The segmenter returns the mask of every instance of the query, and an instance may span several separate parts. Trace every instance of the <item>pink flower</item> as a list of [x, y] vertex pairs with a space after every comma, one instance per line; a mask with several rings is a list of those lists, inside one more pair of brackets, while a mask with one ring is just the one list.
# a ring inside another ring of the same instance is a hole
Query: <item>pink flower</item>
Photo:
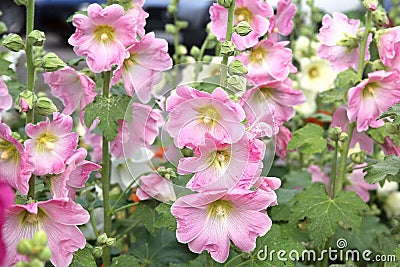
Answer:
[[84, 142], [90, 146], [90, 150], [89, 154], [91, 160], [98, 163], [102, 162], [102, 135], [97, 134], [93, 132], [95, 128], [96, 128], [99, 121], [97, 118], [90, 127], [91, 128], [87, 128], [84, 126], [85, 133], [83, 137]]
[[378, 44], [378, 49], [379, 55], [381, 60], [384, 65], [396, 70], [400, 72], [400, 26], [399, 26], [388, 29], [385, 33], [380, 36]]
[[136, 27], [134, 18], [131, 14], [126, 14], [122, 6], [115, 4], [108, 6], [103, 9], [99, 4], [92, 4], [88, 6], [88, 16], [81, 14], [77, 14], [73, 16], [72, 23], [76, 27], [76, 31], [68, 40], [70, 45], [74, 46], [74, 52], [79, 56], [87, 56], [86, 60], [89, 67], [93, 72], [98, 73], [104, 71], [108, 71], [112, 69], [113, 65], [122, 65], [126, 55], [125, 47], [133, 44], [136, 40]]
[[32, 173], [34, 170], [34, 160], [24, 149], [21, 143], [17, 139], [13, 137], [10, 128], [5, 123], [0, 123], [0, 151], [1, 155], [0, 160], [0, 182], [3, 181], [8, 183], [12, 187], [16, 189], [25, 195], [28, 193], [29, 186], [28, 183]]
[[85, 238], [76, 225], [80, 225], [89, 221], [89, 213], [79, 205], [68, 199], [54, 199], [43, 202], [32, 203], [25, 205], [15, 205], [11, 206], [6, 214], [6, 218], [3, 230], [4, 240], [6, 245], [7, 253], [5, 260], [10, 266], [21, 260], [25, 260], [25, 256], [17, 254], [16, 248], [19, 241], [24, 238], [31, 239], [37, 231], [42, 230], [47, 234], [48, 240], [48, 245], [52, 252], [51, 263], [58, 267], [69, 266], [72, 260], [74, 252], [85, 247], [86, 242]]
[[52, 174], [62, 173], [65, 169], [65, 161], [73, 154], [78, 142], [78, 133], [71, 133], [73, 122], [71, 117], [57, 112], [53, 114], [53, 119], [52, 123], [48, 118], [43, 122], [41, 122], [36, 125], [29, 123], [25, 128], [27, 135], [33, 139], [26, 140], [25, 145], [26, 149], [29, 155], [33, 157], [35, 161], [35, 169], [33, 173], [37, 175]]
[[6, 183], [0, 182], [0, 193], [1, 191], [0, 198], [0, 265], [3, 263], [6, 257], [6, 249], [5, 245], [3, 241], [3, 236], [2, 231], [5, 219], [5, 217], [7, 210], [14, 202], [15, 196], [13, 191], [12, 190]]
[[[333, 69], [339, 72], [343, 71], [351, 67], [357, 70], [360, 53], [360, 48], [358, 43], [351, 51], [347, 51], [345, 46], [338, 45], [338, 42], [347, 37], [352, 37], [356, 38], [357, 34], [360, 29], [360, 20], [348, 19], [346, 15], [338, 12], [333, 12], [332, 17], [327, 14], [323, 17], [322, 24], [318, 37], [322, 44], [318, 47], [317, 52], [320, 57], [329, 60]], [[365, 61], [369, 59], [368, 47], [371, 40], [371, 35], [368, 41], [365, 57]]]
[[348, 91], [348, 104], [349, 106], [347, 114], [351, 122], [357, 121], [357, 129], [359, 132], [367, 130], [368, 127], [377, 128], [383, 126], [384, 124], [383, 120], [376, 120], [377, 117], [384, 112], [391, 106], [399, 102], [400, 102], [400, 75], [396, 72], [386, 72], [382, 70], [369, 73], [368, 78], [359, 83], [359, 84]]
[[133, 92], [135, 91], [140, 101], [146, 103], [151, 99], [151, 90], [154, 85], [159, 82], [162, 77], [160, 76], [160, 72], [172, 68], [172, 60], [168, 53], [168, 44], [166, 40], [155, 37], [154, 33], [148, 33], [138, 42], [133, 44], [132, 46], [127, 49], [129, 53], [129, 57], [126, 58], [121, 66], [114, 72], [113, 83], [116, 84], [122, 75], [124, 86], [128, 95], [132, 96]]
[[259, 180], [260, 184], [255, 184], [256, 187], [259, 187], [257, 188], [266, 192], [270, 195], [270, 199], [274, 199], [275, 200], [270, 203], [270, 206], [274, 206], [278, 205], [276, 192], [274, 191], [277, 190], [281, 185], [281, 181], [279, 178], [275, 177], [260, 177]]
[[43, 73], [44, 81], [50, 86], [52, 94], [56, 97], [60, 99], [64, 105], [63, 114], [70, 115], [80, 104], [80, 111], [89, 103], [93, 101], [96, 95], [95, 89], [96, 85], [94, 81], [87, 76], [76, 71], [68, 66], [60, 70], [53, 72]]
[[132, 157], [138, 149], [146, 147], [154, 143], [155, 139], [159, 133], [159, 128], [163, 125], [164, 121], [160, 110], [154, 109], [150, 106], [134, 102], [132, 105], [132, 116], [130, 121], [120, 120], [119, 125], [118, 134], [115, 139], [111, 142], [110, 146], [111, 152], [114, 157], [119, 158], [123, 156], [128, 157]]
[[[369, 138], [366, 134], [365, 132], [359, 132], [356, 128], [353, 132], [352, 138], [350, 144], [350, 148], [354, 148], [358, 142], [358, 145], [359, 143], [361, 149], [366, 151], [368, 153], [372, 153], [373, 151], [374, 142], [373, 139]], [[341, 107], [337, 108], [332, 117], [331, 126], [332, 127], [341, 127], [341, 128], [343, 132], [347, 132], [348, 131], [348, 127], [349, 121], [347, 115], [348, 110], [346, 106], [342, 105]]]
[[266, 208], [276, 202], [276, 198], [272, 197], [268, 192], [261, 190], [252, 191], [241, 189], [236, 189], [229, 192], [212, 193], [212, 192], [192, 194], [181, 197], [172, 205], [171, 212], [177, 220], [177, 230], [176, 235], [179, 242], [184, 243], [188, 243], [189, 248], [192, 252], [199, 253], [206, 250], [211, 254], [212, 258], [218, 262], [223, 263], [228, 257], [230, 245], [230, 239], [241, 250], [245, 252], [251, 252], [255, 247], [257, 237], [265, 235], [269, 230], [272, 224], [271, 220], [266, 213]]
[[185, 157], [180, 160], [178, 166], [178, 174], [187, 174], [194, 173], [192, 179], [188, 182], [187, 187], [193, 190], [201, 192], [209, 191], [228, 190], [233, 188], [239, 183], [244, 183], [250, 186], [255, 179], [259, 177], [263, 165], [262, 161], [265, 151], [265, 145], [261, 140], [249, 138], [246, 133], [239, 141], [232, 144], [222, 142], [214, 138], [210, 135], [206, 133], [203, 143], [198, 146], [195, 151], [195, 157]]
[[241, 106], [231, 100], [226, 92], [220, 88], [215, 89], [212, 93], [202, 92], [190, 87], [184, 86], [176, 87], [176, 94], [171, 95], [167, 100], [166, 105], [166, 110], [171, 113], [166, 125], [167, 132], [174, 138], [175, 145], [180, 148], [187, 146], [193, 147], [198, 145], [203, 141], [205, 132], [209, 132], [214, 137], [227, 143], [234, 143], [241, 139], [245, 131], [244, 127], [241, 123], [245, 118], [245, 114]]
[[7, 110], [11, 108], [12, 106], [13, 101], [12, 98], [9, 94], [8, 89], [4, 81], [0, 78], [0, 120], [1, 118], [1, 113], [3, 110]]
[[127, 11], [127, 13], [131, 14], [135, 19], [137, 27], [137, 34], [141, 37], [145, 36], [145, 31], [146, 19], [149, 15], [148, 13], [143, 10], [144, 0], [132, 0], [132, 7], [130, 7]]
[[49, 177], [50, 183], [50, 189], [54, 198], [64, 198], [68, 197], [73, 200], [75, 199], [76, 189], [84, 187], [85, 183], [89, 178], [90, 173], [94, 171], [98, 170], [102, 167], [95, 163], [85, 160], [87, 153], [86, 149], [82, 148], [78, 148], [75, 152], [71, 157], [66, 160], [67, 167], [65, 171], [60, 174], [53, 176]]
[[[235, 32], [232, 36], [232, 40], [240, 51], [253, 46], [258, 43], [258, 38], [266, 34], [269, 27], [269, 21], [267, 18], [273, 17], [274, 13], [272, 8], [269, 4], [262, 0], [237, 0], [236, 3], [234, 13], [234, 20], [233, 25], [235, 25], [242, 21], [248, 22], [252, 28], [252, 32], [246, 36], [242, 37]], [[225, 41], [227, 28], [228, 10], [215, 2], [210, 8], [211, 24], [211, 32], [216, 36], [219, 41]]]
[[330, 178], [326, 173], [321, 170], [320, 166], [316, 165], [310, 165], [307, 170], [311, 175], [312, 181], [313, 182], [318, 182], [324, 184], [325, 184], [327, 192], [329, 192], [330, 182]]
[[269, 115], [271, 110], [273, 110], [275, 115], [274, 119], [276, 124], [281, 125], [295, 115], [294, 105], [298, 105], [305, 102], [305, 97], [302, 91], [293, 89], [290, 85], [285, 82], [275, 81], [270, 81], [259, 85], [258, 85], [245, 92], [239, 101], [246, 113], [246, 116], [249, 121], [261, 121], [266, 111]]
[[292, 138], [292, 134], [289, 129], [282, 125], [279, 127], [279, 131], [277, 135], [276, 136], [276, 153], [279, 158], [284, 159], [286, 158], [287, 152], [287, 146], [289, 142]]
[[387, 137], [385, 137], [384, 142], [382, 145], [382, 148], [385, 155], [393, 155], [400, 156], [400, 143], [396, 148], [396, 146], [394, 142], [391, 138]]
[[156, 173], [151, 174], [147, 175], [140, 178], [141, 183], [139, 188], [137, 190], [136, 194], [140, 200], [145, 200], [151, 198], [151, 197], [163, 202], [174, 201], [176, 200], [176, 197], [172, 182]]
[[248, 69], [248, 77], [252, 83], [262, 83], [274, 79], [281, 81], [283, 81], [287, 79], [290, 72], [296, 72], [296, 68], [292, 65], [292, 53], [291, 49], [285, 47], [288, 43], [287, 41], [275, 42], [275, 43], [270, 40], [264, 39], [255, 46], [250, 51], [239, 54], [235, 59], [240, 60]]
[[270, 32], [275, 34], [278, 33], [284, 36], [288, 36], [292, 31], [294, 26], [293, 19], [296, 13], [296, 5], [291, 1], [293, 0], [279, 0], [277, 6], [277, 11], [275, 17], [271, 18]]
[[364, 177], [366, 173], [365, 173], [361, 167], [366, 167], [367, 165], [365, 162], [364, 164], [358, 165], [353, 165], [355, 166], [353, 167], [358, 169], [354, 169], [352, 173], [347, 177], [349, 182], [351, 182], [349, 184], [345, 186], [345, 191], [353, 191], [361, 197], [361, 198], [364, 202], [368, 202], [370, 198], [369, 190], [374, 190], [377, 188], [377, 184], [370, 184], [366, 182], [365, 183]]

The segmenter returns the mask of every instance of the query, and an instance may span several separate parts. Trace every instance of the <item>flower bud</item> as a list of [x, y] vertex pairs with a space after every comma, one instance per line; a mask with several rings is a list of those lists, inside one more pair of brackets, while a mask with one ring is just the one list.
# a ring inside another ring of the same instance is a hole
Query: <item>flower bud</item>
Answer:
[[108, 238], [106, 241], [106, 245], [110, 247], [114, 245], [116, 242], [116, 238]]
[[101, 258], [103, 254], [103, 248], [101, 247], [97, 247], [93, 248], [93, 249], [92, 253], [95, 258]]
[[218, 0], [218, 4], [228, 9], [232, 4], [232, 0]]
[[371, 67], [373, 71], [384, 70], [385, 70], [386, 67], [385, 66], [379, 59], [374, 61], [373, 60]]
[[34, 46], [42, 46], [46, 38], [44, 32], [37, 30], [32, 30], [34, 31], [30, 32], [27, 38], [27, 43]]
[[45, 265], [41, 260], [37, 259], [33, 259], [28, 265], [30, 267], [44, 267]]
[[52, 100], [46, 97], [39, 97], [34, 107], [35, 113], [37, 113], [39, 115], [46, 116], [58, 111], [57, 107], [53, 104]]
[[100, 245], [104, 245], [107, 241], [108, 238], [106, 233], [102, 233], [104, 234], [99, 235], [97, 239], [97, 241]]
[[373, 11], [377, 9], [379, 3], [378, 0], [363, 0], [363, 4], [365, 8], [370, 10]]
[[360, 164], [364, 163], [365, 159], [366, 153], [363, 149], [362, 151], [358, 151], [360, 152], [350, 154], [350, 159], [356, 164]]
[[181, 45], [179, 45], [176, 52], [178, 55], [186, 55], [188, 51], [186, 47], [187, 46]]
[[198, 47], [195, 45], [194, 44], [190, 50], [190, 55], [191, 55], [196, 58], [200, 55], [200, 51], [199, 47]]
[[1, 21], [0, 22], [0, 34], [3, 34], [7, 32], [7, 27], [5, 23]]
[[340, 135], [339, 141], [343, 142], [348, 138], [348, 134], [346, 132], [342, 132]]
[[237, 34], [241, 36], [246, 36], [253, 31], [250, 25], [247, 21], [240, 21], [235, 27], [235, 29], [234, 29]]
[[356, 36], [345, 33], [343, 33], [344, 37], [339, 42], [338, 40], [337, 45], [343, 46], [346, 47], [346, 53], [348, 53], [352, 50], [357, 48], [359, 45], [359, 43], [360, 39]]
[[52, 253], [49, 247], [47, 246], [45, 247], [44, 247], [38, 255], [38, 258], [43, 261], [47, 261], [51, 259]]
[[229, 66], [228, 71], [230, 75], [244, 75], [248, 73], [248, 70], [243, 64], [240, 60], [234, 60]]
[[176, 26], [172, 24], [166, 24], [165, 27], [165, 31], [170, 34], [175, 34], [177, 30], [176, 31]]
[[22, 39], [19, 35], [15, 34], [9, 34], [2, 42], [3, 45], [11, 51], [16, 52], [17, 52], [24, 49], [25, 45]]
[[48, 52], [43, 58], [44, 63], [43, 67], [45, 71], [50, 72], [56, 71], [60, 69], [65, 67], [66, 65], [55, 53], [51, 52]]
[[376, 9], [376, 10], [372, 12], [372, 18], [373, 22], [377, 24], [378, 25], [382, 26], [389, 25], [389, 18], [388, 20], [387, 14], [384, 8], [380, 6]]
[[25, 99], [21, 98], [19, 102], [21, 103], [19, 103], [20, 107], [20, 112], [25, 112], [25, 113], [29, 111], [29, 105], [27, 101]]
[[213, 57], [209, 55], [206, 55], [203, 57], [203, 61], [206, 62], [211, 62], [213, 58]]
[[17, 102], [20, 106], [22, 111], [26, 113], [28, 109], [32, 109], [33, 106], [37, 99], [37, 98], [34, 92], [26, 90], [19, 94], [17, 98]]
[[193, 157], [194, 155], [193, 150], [189, 148], [185, 147], [180, 150], [183, 156], [186, 157]]
[[21, 261], [17, 262], [14, 266], [15, 267], [28, 267], [29, 265], [29, 263]]
[[224, 41], [221, 45], [221, 49], [220, 51], [222, 55], [232, 56], [233, 55], [235, 50], [235, 46], [233, 42], [231, 41]]
[[43, 247], [47, 245], [47, 243], [48, 239], [46, 233], [42, 230], [38, 230], [34, 235], [32, 239], [32, 243], [36, 246], [43, 246]]
[[335, 141], [339, 141], [340, 140], [340, 136], [342, 132], [342, 131], [341, 127], [333, 127], [335, 128], [330, 128], [328, 132], [328, 136], [331, 140]]
[[188, 27], [189, 23], [187, 21], [183, 21], [179, 20], [175, 22], [177, 28], [180, 29], [186, 29]]
[[235, 75], [230, 77], [229, 77], [227, 81], [228, 88], [230, 91], [237, 92], [244, 92], [246, 89], [246, 79], [240, 76]]
[[167, 8], [167, 12], [172, 14], [177, 12], [178, 9], [177, 8], [176, 4], [171, 3]]
[[21, 239], [17, 245], [17, 252], [22, 255], [28, 255], [32, 253], [33, 248], [33, 244], [31, 240], [27, 239]]

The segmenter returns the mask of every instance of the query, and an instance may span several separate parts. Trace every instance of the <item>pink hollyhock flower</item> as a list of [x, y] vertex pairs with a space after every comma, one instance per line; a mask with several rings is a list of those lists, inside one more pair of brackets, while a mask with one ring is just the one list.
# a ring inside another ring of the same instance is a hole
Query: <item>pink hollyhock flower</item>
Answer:
[[276, 42], [275, 43], [270, 40], [264, 39], [254, 46], [251, 51], [242, 53], [235, 57], [235, 60], [240, 60], [248, 69], [248, 73], [247, 77], [251, 80], [251, 82], [256, 84], [266, 82], [273, 79], [283, 81], [287, 79], [290, 72], [296, 72], [296, 68], [292, 65], [292, 53], [291, 49], [285, 47], [289, 42], [286, 41]]
[[379, 55], [381, 60], [384, 65], [396, 70], [400, 71], [400, 26], [399, 26], [388, 29], [384, 34], [380, 36], [378, 44], [378, 49]]
[[195, 157], [185, 157], [180, 160], [178, 166], [178, 174], [189, 174], [194, 173], [194, 175], [187, 185], [189, 189], [201, 192], [221, 190], [227, 190], [231, 189], [239, 183], [251, 185], [254, 180], [259, 177], [263, 165], [262, 161], [265, 151], [265, 144], [260, 140], [251, 138], [246, 134], [238, 141], [232, 144], [222, 142], [206, 133], [203, 141], [195, 150]]
[[72, 114], [79, 104], [81, 110], [89, 103], [93, 101], [96, 95], [95, 89], [96, 85], [94, 81], [87, 76], [83, 74], [78, 72], [74, 69], [68, 66], [64, 68], [54, 72], [43, 73], [45, 83], [47, 83], [50, 87], [53, 95], [61, 100], [65, 107], [63, 111], [64, 114], [68, 115]]
[[393, 155], [400, 156], [400, 143], [396, 148], [396, 146], [394, 142], [391, 138], [387, 137], [385, 137], [384, 142], [382, 145], [382, 148], [385, 155]]
[[349, 105], [347, 114], [351, 122], [357, 121], [357, 129], [359, 132], [367, 130], [370, 127], [377, 128], [384, 125], [383, 119], [377, 120], [375, 119], [384, 112], [391, 106], [399, 102], [400, 102], [400, 75], [396, 72], [386, 72], [382, 70], [369, 73], [368, 78], [359, 83], [359, 84], [348, 91], [348, 105]]
[[277, 11], [275, 16], [270, 19], [270, 28], [269, 32], [272, 34], [275, 41], [278, 41], [279, 38], [278, 33], [284, 36], [288, 36], [292, 31], [294, 26], [293, 19], [296, 13], [296, 5], [290, 0], [279, 0], [277, 6]]
[[[262, 0], [237, 0], [234, 11], [234, 17], [233, 26], [237, 25], [240, 21], [245, 21], [249, 23], [252, 29], [252, 32], [246, 36], [243, 37], [233, 32], [232, 40], [240, 51], [253, 46], [258, 43], [258, 38], [261, 37], [267, 33], [269, 26], [269, 21], [267, 18], [273, 17], [274, 13], [272, 8], [269, 4]], [[227, 24], [228, 18], [228, 10], [215, 2], [210, 8], [211, 24], [211, 32], [216, 36], [219, 41], [225, 41], [226, 39]]]
[[73, 16], [72, 22], [76, 29], [75, 33], [69, 38], [68, 43], [75, 47], [73, 49], [78, 56], [87, 56], [86, 60], [89, 67], [93, 72], [98, 73], [111, 70], [114, 65], [121, 66], [126, 56], [125, 48], [130, 45], [136, 42], [136, 27], [134, 17], [130, 14], [126, 14], [122, 6], [115, 4], [108, 6], [103, 9], [99, 4], [92, 4], [88, 6], [88, 16], [81, 14], [77, 14]]
[[[266, 137], [270, 138], [278, 133], [279, 127], [275, 121], [275, 112], [274, 107], [270, 106], [266, 106], [262, 115], [258, 117], [252, 112], [251, 107], [247, 108], [246, 120], [247, 119], [246, 128], [246, 132], [254, 136], [254, 138], [261, 138]], [[247, 107], [247, 105], [244, 106]]]
[[284, 160], [286, 158], [287, 152], [287, 146], [289, 142], [292, 138], [292, 134], [289, 129], [282, 125], [280, 126], [279, 127], [279, 131], [277, 135], [276, 136], [276, 153], [278, 157]]
[[257, 188], [266, 192], [270, 195], [270, 199], [274, 199], [275, 200], [271, 202], [269, 206], [274, 206], [278, 205], [276, 192], [274, 191], [277, 190], [281, 185], [281, 181], [279, 178], [275, 177], [260, 177], [258, 181], [255, 185]]
[[127, 49], [129, 53], [129, 57], [126, 58], [121, 66], [114, 72], [113, 83], [116, 84], [122, 75], [124, 86], [128, 95], [132, 96], [133, 92], [135, 91], [140, 101], [145, 103], [149, 101], [151, 97], [151, 90], [154, 85], [159, 82], [162, 77], [159, 73], [164, 70], [170, 69], [172, 66], [172, 60], [168, 53], [168, 44], [166, 40], [155, 37], [154, 33], [148, 33], [138, 42], [133, 44], [132, 46]]
[[89, 155], [91, 160], [98, 163], [102, 162], [102, 135], [97, 134], [93, 132], [95, 128], [96, 128], [99, 121], [97, 118], [90, 127], [90, 128], [85, 127], [87, 126], [83, 126], [85, 132], [83, 136], [83, 139], [86, 144], [90, 146], [90, 150]]
[[24, 149], [21, 143], [17, 139], [13, 137], [9, 126], [0, 122], [0, 182], [3, 181], [8, 183], [12, 187], [16, 189], [25, 195], [28, 193], [29, 185], [28, 183], [32, 173], [34, 170], [34, 160]]
[[[357, 34], [360, 29], [360, 20], [348, 19], [346, 15], [338, 12], [333, 12], [332, 17], [327, 14], [323, 17], [322, 24], [318, 37], [321, 43], [317, 50], [317, 54], [322, 58], [329, 60], [333, 69], [339, 72], [343, 71], [351, 67], [357, 70], [360, 53], [360, 49], [359, 44], [348, 52], [345, 46], [338, 45], [338, 42], [347, 37], [352, 37], [356, 38]], [[370, 56], [368, 48], [371, 40], [371, 35], [368, 40], [366, 52], [365, 56], [365, 60], [368, 60]]]
[[9, 94], [8, 89], [4, 81], [0, 78], [0, 119], [1, 117], [1, 113], [3, 110], [7, 110], [11, 108], [12, 106], [13, 101], [11, 96]]
[[52, 192], [53, 198], [65, 198], [69, 197], [74, 201], [76, 193], [76, 189], [84, 187], [85, 183], [89, 178], [90, 173], [94, 171], [98, 170], [102, 167], [95, 163], [85, 160], [87, 153], [86, 149], [82, 148], [78, 148], [75, 152], [71, 157], [66, 160], [67, 167], [63, 173], [53, 176], [49, 177], [50, 185], [50, 191]]
[[256, 247], [256, 237], [265, 235], [270, 229], [272, 222], [265, 211], [271, 204], [276, 202], [276, 198], [272, 197], [269, 193], [263, 190], [252, 191], [241, 189], [235, 189], [229, 192], [212, 192], [192, 194], [181, 197], [171, 206], [171, 212], [177, 220], [177, 230], [176, 235], [179, 242], [188, 244], [190, 250], [195, 253], [200, 253], [206, 249], [214, 260], [221, 263], [225, 262], [228, 257], [230, 245], [230, 239], [241, 250], [245, 252], [250, 252]]
[[239, 102], [242, 105], [247, 117], [249, 121], [261, 121], [262, 118], [265, 112], [269, 112], [270, 110], [274, 110], [275, 117], [274, 120], [277, 125], [281, 125], [295, 115], [294, 105], [298, 105], [305, 102], [305, 97], [302, 91], [293, 89], [288, 83], [279, 81], [270, 81], [256, 86], [245, 92]]
[[241, 139], [245, 131], [244, 127], [241, 123], [245, 118], [245, 113], [241, 106], [231, 100], [226, 92], [220, 88], [215, 89], [212, 93], [202, 92], [187, 86], [180, 86], [176, 88], [176, 94], [172, 94], [166, 101], [166, 110], [171, 113], [166, 125], [167, 132], [174, 138], [175, 145], [180, 148], [187, 146], [193, 147], [198, 145], [204, 140], [204, 134], [208, 132], [217, 139], [227, 143], [234, 143]]
[[38, 123], [36, 126], [31, 123], [27, 124], [25, 128], [27, 135], [31, 138], [24, 143], [28, 154], [34, 158], [35, 162], [35, 169], [33, 173], [37, 175], [52, 174], [57, 174], [63, 172], [65, 169], [65, 162], [69, 157], [73, 155], [75, 149], [78, 143], [78, 133], [71, 133], [73, 122], [72, 117], [55, 112], [53, 115], [53, 119], [52, 123], [47, 117], [46, 121]]
[[176, 200], [176, 197], [172, 182], [169, 180], [161, 176], [157, 173], [153, 173], [148, 175], [140, 177], [140, 186], [136, 192], [137, 195], [140, 200], [145, 200], [151, 198], [151, 197], [163, 202], [174, 201]]
[[154, 109], [150, 106], [134, 102], [132, 105], [132, 117], [130, 121], [120, 120], [119, 125], [118, 134], [115, 139], [111, 142], [110, 146], [111, 152], [114, 157], [119, 158], [123, 156], [128, 157], [132, 157], [138, 149], [146, 147], [154, 143], [155, 139], [159, 133], [159, 128], [163, 125], [164, 121], [160, 110]]
[[[350, 148], [354, 148], [358, 142], [359, 146], [360, 144], [360, 149], [364, 150], [368, 153], [372, 153], [373, 151], [374, 142], [373, 139], [369, 138], [366, 134], [365, 132], [359, 132], [356, 128], [353, 132], [352, 138], [350, 144]], [[343, 132], [347, 132], [348, 131], [348, 127], [349, 121], [347, 115], [348, 110], [346, 106], [342, 105], [341, 107], [337, 108], [332, 117], [331, 126], [332, 127], [341, 127], [341, 128]]]
[[132, 0], [132, 5], [127, 11], [127, 13], [131, 14], [135, 19], [137, 27], [137, 34], [141, 37], [145, 36], [145, 31], [146, 19], [149, 15], [148, 13], [143, 10], [144, 0]]
[[80, 206], [67, 198], [65, 199], [54, 199], [43, 202], [32, 203], [25, 205], [13, 205], [8, 210], [3, 230], [4, 240], [7, 252], [5, 260], [10, 266], [21, 260], [26, 260], [26, 256], [18, 254], [16, 248], [19, 241], [25, 238], [30, 240], [37, 231], [42, 230], [47, 234], [48, 240], [48, 245], [52, 252], [51, 263], [58, 267], [69, 266], [72, 260], [74, 252], [85, 247], [86, 242], [85, 238], [76, 225], [80, 225], [89, 221], [89, 213]]
[[311, 175], [312, 181], [313, 182], [318, 182], [324, 184], [325, 184], [327, 192], [329, 192], [330, 181], [330, 177], [324, 172], [321, 170], [320, 166], [316, 165], [310, 165], [307, 170]]
[[0, 193], [1, 191], [0, 198], [0, 265], [3, 263], [6, 257], [6, 250], [5, 245], [3, 241], [3, 236], [2, 231], [6, 213], [8, 208], [14, 203], [15, 196], [13, 191], [12, 190], [6, 183], [0, 182]]

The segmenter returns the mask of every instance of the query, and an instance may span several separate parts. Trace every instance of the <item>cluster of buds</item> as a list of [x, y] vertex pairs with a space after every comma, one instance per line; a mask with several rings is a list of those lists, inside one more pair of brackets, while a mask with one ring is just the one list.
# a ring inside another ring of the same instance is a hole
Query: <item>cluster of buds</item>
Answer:
[[26, 90], [22, 92], [21, 92], [18, 97], [17, 99], [17, 103], [20, 107], [20, 111], [23, 112], [27, 112], [32, 109], [34, 110], [36, 114], [43, 116], [46, 116], [58, 111], [57, 107], [55, 105], [49, 97], [39, 95], [39, 97], [34, 94], [33, 92]]
[[169, 180], [169, 179], [174, 178], [176, 178], [177, 177], [175, 172], [174, 172], [172, 168], [165, 168], [164, 166], [160, 166], [157, 170], [157, 173], [161, 176]]
[[116, 238], [109, 238], [106, 233], [104, 233], [99, 236], [98, 235], [97, 241], [99, 246], [94, 247], [92, 251], [93, 256], [97, 258], [98, 258], [102, 257], [103, 253], [103, 248], [106, 247], [113, 247], [116, 242]]
[[20, 261], [14, 266], [19, 267], [43, 267], [46, 261], [50, 260], [52, 254], [50, 249], [47, 245], [47, 241], [48, 241], [46, 233], [41, 230], [34, 234], [32, 240], [26, 239], [21, 239], [17, 246], [17, 251], [19, 254], [27, 256], [31, 260], [28, 262], [24, 262]]

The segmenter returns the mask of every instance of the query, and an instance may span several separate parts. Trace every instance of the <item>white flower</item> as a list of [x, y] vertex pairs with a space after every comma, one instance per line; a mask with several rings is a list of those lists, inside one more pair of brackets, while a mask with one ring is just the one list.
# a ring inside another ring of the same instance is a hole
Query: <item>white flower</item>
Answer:
[[329, 89], [333, 88], [335, 79], [337, 75], [337, 72], [333, 71], [329, 64], [329, 61], [315, 57], [309, 59], [304, 57], [301, 61], [301, 68], [302, 70], [299, 76], [300, 76], [299, 82], [301, 88], [305, 90], [309, 90], [320, 93]]
[[397, 191], [388, 195], [384, 203], [383, 208], [385, 211], [388, 218], [395, 217], [400, 215], [400, 192]]
[[378, 197], [385, 197], [394, 192], [398, 191], [399, 189], [399, 185], [397, 182], [389, 181], [385, 181], [384, 185], [382, 187], [378, 182], [377, 193]]

